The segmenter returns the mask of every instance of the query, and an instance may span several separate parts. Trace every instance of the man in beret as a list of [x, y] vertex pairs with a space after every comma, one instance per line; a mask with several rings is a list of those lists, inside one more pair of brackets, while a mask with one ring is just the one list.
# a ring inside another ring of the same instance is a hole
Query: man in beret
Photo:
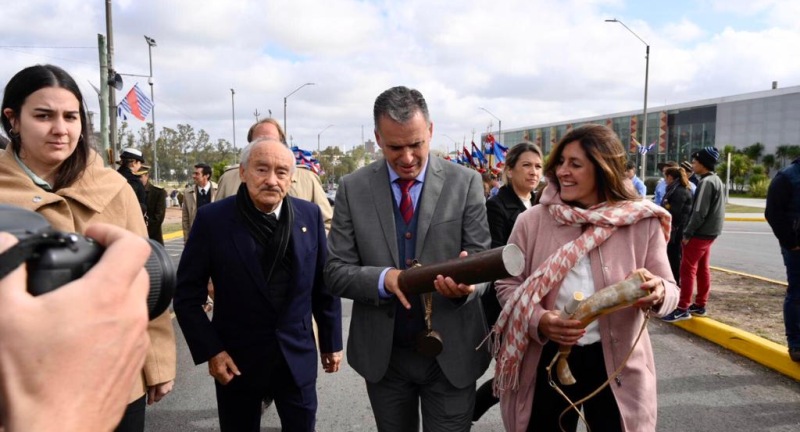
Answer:
[[[692, 154], [692, 167], [699, 180], [690, 218], [683, 232], [683, 254], [680, 270], [680, 280], [681, 294], [677, 309], [663, 318], [663, 321], [672, 322], [690, 319], [694, 316], [706, 316], [706, 303], [708, 299], [711, 285], [710, 262], [710, 252], [712, 243], [722, 232], [725, 210], [725, 195], [723, 183], [714, 170], [720, 154], [715, 147], [706, 147]], [[693, 304], [691, 299], [696, 279], [697, 283], [697, 294]]]

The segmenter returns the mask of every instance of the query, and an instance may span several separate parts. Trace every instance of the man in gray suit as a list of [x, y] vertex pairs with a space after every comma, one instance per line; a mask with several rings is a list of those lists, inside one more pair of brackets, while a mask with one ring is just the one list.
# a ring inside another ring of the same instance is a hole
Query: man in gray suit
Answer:
[[[436, 277], [436, 293], [420, 295], [403, 295], [398, 286], [398, 274], [416, 260], [424, 265], [449, 260], [467, 252], [474, 253], [487, 249], [490, 244], [481, 179], [478, 173], [441, 159], [429, 157], [429, 146], [433, 129], [426, 103], [419, 91], [395, 86], [377, 97], [374, 108], [375, 137], [385, 157], [341, 179], [336, 198], [332, 227], [328, 238], [329, 254], [325, 272], [326, 285], [336, 295], [354, 300], [347, 350], [348, 362], [365, 380], [378, 431], [418, 431], [420, 404], [424, 430], [460, 431], [469, 430], [475, 395], [475, 383], [488, 366], [490, 359], [487, 349], [475, 350], [487, 332], [479, 297], [484, 286], [468, 286], [450, 278]], [[419, 351], [418, 337], [428, 335], [429, 329], [441, 336], [442, 349], [439, 354]], [[426, 314], [431, 317], [431, 327], [426, 326]]]

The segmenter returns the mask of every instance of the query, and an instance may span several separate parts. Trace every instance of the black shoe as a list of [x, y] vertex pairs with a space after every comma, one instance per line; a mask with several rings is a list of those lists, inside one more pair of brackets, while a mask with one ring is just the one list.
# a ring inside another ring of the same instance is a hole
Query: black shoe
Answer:
[[695, 304], [692, 304], [688, 309], [688, 311], [691, 315], [696, 316], [704, 317], [708, 314], [705, 307], [701, 307]]
[[795, 361], [796, 362], [800, 362], [800, 348], [789, 348], [789, 353], [791, 360]]

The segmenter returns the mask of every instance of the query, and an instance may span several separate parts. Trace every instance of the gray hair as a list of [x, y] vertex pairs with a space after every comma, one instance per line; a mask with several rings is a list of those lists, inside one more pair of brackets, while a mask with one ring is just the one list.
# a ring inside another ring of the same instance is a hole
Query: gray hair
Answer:
[[296, 169], [295, 157], [294, 152], [278, 139], [271, 137], [259, 137], [254, 140], [247, 145], [242, 151], [240, 157], [240, 164], [242, 167], [246, 167], [250, 157], [250, 155], [254, 147], [260, 143], [265, 142], [273, 142], [280, 143], [285, 150], [288, 157], [292, 160], [291, 168], [291, 172], [293, 175]]
[[374, 115], [375, 129], [378, 130], [378, 122], [381, 116], [386, 116], [398, 123], [405, 123], [417, 112], [421, 112], [427, 124], [430, 124], [430, 119], [427, 104], [422, 94], [417, 90], [408, 88], [404, 86], [398, 86], [389, 89], [380, 94], [376, 99], [374, 106]]

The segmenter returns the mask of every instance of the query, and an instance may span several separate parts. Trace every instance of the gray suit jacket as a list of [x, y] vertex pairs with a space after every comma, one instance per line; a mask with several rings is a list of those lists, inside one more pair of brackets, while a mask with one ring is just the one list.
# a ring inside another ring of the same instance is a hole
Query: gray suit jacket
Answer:
[[[348, 363], [369, 382], [378, 382], [385, 374], [391, 357], [396, 298], [380, 299], [378, 289], [379, 275], [387, 267], [399, 267], [393, 201], [386, 161], [381, 159], [341, 179], [336, 196], [333, 221], [328, 241], [328, 259], [325, 270], [326, 284], [335, 295], [354, 300], [347, 349]], [[440, 262], [455, 258], [463, 250], [473, 253], [488, 249], [490, 242], [481, 177], [478, 173], [435, 157], [430, 157], [425, 180], [417, 208], [418, 222], [415, 257], [423, 264]], [[479, 297], [485, 286], [481, 286], [466, 299], [452, 300], [433, 293], [433, 328], [443, 337], [444, 349], [436, 359], [447, 379], [459, 389], [474, 384], [488, 366], [490, 359], [487, 349], [475, 350], [488, 332]]]

